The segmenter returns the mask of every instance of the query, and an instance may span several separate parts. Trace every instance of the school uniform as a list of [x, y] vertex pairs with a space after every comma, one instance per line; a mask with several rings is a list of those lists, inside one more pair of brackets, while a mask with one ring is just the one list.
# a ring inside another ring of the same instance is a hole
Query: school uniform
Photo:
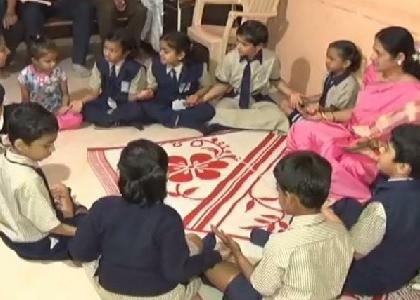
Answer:
[[322, 300], [333, 299], [340, 294], [353, 256], [353, 250], [350, 237], [345, 227], [339, 224], [328, 222], [321, 213], [315, 215], [295, 216], [288, 230], [281, 233], [272, 234], [264, 248], [262, 259], [256, 266], [248, 282], [241, 274], [232, 281], [225, 292], [225, 299], [234, 300], [240, 300], [245, 299], [249, 300], [268, 299], [274, 300], [289, 299], [307, 300], [312, 299]]
[[[76, 235], [70, 245], [70, 253], [75, 260], [86, 262], [93, 262], [99, 259], [94, 279], [99, 285], [101, 290], [109, 291], [111, 299], [188, 299], [183, 297], [191, 288], [188, 283], [192, 278], [199, 275], [222, 260], [218, 251], [210, 250], [202, 254], [191, 256], [185, 238], [182, 220], [178, 213], [172, 208], [162, 203], [157, 203], [149, 207], [142, 207], [137, 204], [130, 203], [118, 196], [108, 196], [96, 201], [78, 228]], [[123, 298], [130, 296], [136, 298]]]
[[96, 63], [92, 70], [92, 74], [89, 81], [90, 88], [94, 90], [102, 90], [98, 98], [92, 101], [85, 103], [82, 111], [85, 121], [101, 126], [133, 125], [142, 122], [142, 115], [141, 105], [136, 101], [128, 101], [129, 94], [135, 94], [144, 87], [144, 69], [142, 65], [133, 60], [125, 60], [115, 65], [108, 63], [104, 58], [100, 58]]
[[277, 130], [283, 132], [287, 132], [288, 128], [288, 119], [278, 106], [268, 95], [271, 84], [277, 82], [281, 79], [280, 74], [280, 65], [275, 53], [267, 49], [263, 49], [254, 60], [249, 61], [245, 58], [240, 56], [238, 50], [236, 49], [227, 54], [220, 65], [216, 68], [216, 77], [217, 81], [230, 85], [233, 89], [233, 94], [220, 100], [215, 103], [216, 115], [209, 123], [235, 128], [248, 129]]
[[320, 106], [326, 108], [331, 108], [335, 110], [342, 110], [354, 107], [355, 106], [360, 86], [357, 80], [352, 73], [344, 72], [343, 74], [337, 75], [332, 74], [328, 74], [324, 81], [323, 88], [319, 103]]
[[[378, 184], [374, 191], [372, 200], [363, 210], [356, 224], [352, 227], [350, 232], [356, 253], [364, 255], [361, 259], [355, 260], [351, 266], [345, 286], [343, 291], [363, 295], [376, 295], [394, 292], [404, 287], [415, 277], [420, 267], [420, 241], [417, 237], [420, 226], [420, 180], [415, 179], [391, 180], [393, 179]], [[353, 210], [341, 212], [351, 214]]]
[[187, 97], [196, 93], [200, 89], [211, 85], [206, 65], [202, 63], [181, 63], [177, 66], [173, 68], [169, 66], [162, 64], [159, 58], [155, 58], [148, 70], [148, 87], [155, 91], [154, 99], [142, 103], [147, 121], [151, 123], [158, 122], [169, 128], [180, 127], [184, 127], [196, 129], [201, 129], [205, 123], [211, 119], [214, 115], [214, 109], [209, 103], [201, 103], [192, 107], [185, 107], [185, 101]]
[[8, 247], [15, 251], [19, 256], [26, 259], [45, 260], [61, 260], [68, 259], [68, 244], [70, 237], [55, 235], [49, 232], [55, 228], [63, 221], [69, 224], [75, 225], [80, 220], [74, 219], [69, 219], [65, 220], [60, 212], [55, 209], [52, 196], [49, 190], [45, 176], [38, 164], [28, 158], [15, 153], [10, 150], [6, 150], [0, 157], [0, 236]]

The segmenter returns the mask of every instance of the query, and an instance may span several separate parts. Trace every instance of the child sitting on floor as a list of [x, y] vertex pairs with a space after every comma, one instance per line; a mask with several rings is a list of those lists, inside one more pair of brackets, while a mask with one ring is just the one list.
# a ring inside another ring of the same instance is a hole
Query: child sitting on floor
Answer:
[[420, 267], [420, 241], [418, 234], [420, 223], [420, 125], [404, 124], [393, 129], [388, 143], [379, 147], [378, 168], [384, 174], [390, 178], [386, 181], [376, 184], [371, 201], [365, 206], [352, 199], [344, 199], [334, 204], [333, 209], [325, 207], [324, 212], [329, 219], [340, 223], [343, 222], [350, 229], [350, 233], [355, 249], [355, 260], [350, 269], [344, 288], [344, 293], [372, 296], [390, 293], [398, 294], [398, 290], [403, 289], [415, 276]]
[[79, 128], [82, 122], [82, 117], [79, 113], [72, 110], [70, 106], [70, 100], [68, 91], [67, 78], [65, 72], [57, 65], [58, 53], [58, 49], [54, 42], [46, 39], [40, 36], [37, 36], [31, 41], [30, 50], [32, 58], [32, 63], [23, 69], [19, 74], [18, 79], [21, 91], [22, 102], [36, 102], [40, 104], [49, 111], [55, 114], [58, 119], [59, 130]]
[[302, 97], [291, 98], [290, 101], [286, 100], [281, 100], [280, 105], [281, 109], [288, 115], [290, 123], [292, 124], [301, 118], [300, 109], [306, 113], [313, 114], [318, 111], [327, 113], [354, 107], [359, 89], [359, 83], [353, 74], [359, 70], [361, 64], [362, 58], [360, 51], [353, 42], [345, 40], [338, 40], [329, 44], [326, 54], [326, 67], [328, 74], [324, 82], [323, 87], [322, 94], [318, 96], [306, 98]]
[[182, 220], [177, 211], [163, 203], [167, 193], [166, 187], [167, 181], [168, 157], [163, 148], [152, 142], [145, 140], [137, 140], [131, 142], [123, 149], [118, 163], [119, 175], [118, 185], [122, 196], [110, 196], [102, 198], [95, 202], [78, 230], [69, 250], [74, 260], [94, 263], [84, 264], [89, 274], [93, 278], [95, 287], [102, 299], [152, 299], [161, 300], [165, 299], [178, 300], [201, 299], [197, 294], [201, 281], [196, 277], [222, 260], [219, 253], [213, 250], [215, 241], [211, 247], [203, 245], [191, 253], [188, 244], [193, 244], [199, 237], [191, 237], [192, 241], [187, 243]]
[[149, 122], [158, 122], [169, 128], [180, 127], [186, 127], [201, 130], [206, 122], [210, 120], [214, 115], [214, 109], [209, 103], [201, 103], [202, 98], [209, 88], [211, 84], [207, 69], [207, 65], [194, 59], [191, 41], [185, 33], [179, 32], [173, 32], [165, 35], [161, 38], [160, 47], [160, 57], [153, 60], [148, 72], [148, 88], [140, 94], [141, 98], [146, 100], [151, 99], [142, 103], [146, 117]]
[[216, 113], [210, 124], [207, 133], [226, 128], [276, 130], [286, 133], [289, 127], [287, 118], [274, 101], [269, 96], [270, 85], [275, 85], [280, 91], [290, 97], [296, 97], [297, 93], [288, 87], [280, 75], [280, 65], [275, 53], [265, 48], [268, 41], [268, 28], [259, 21], [250, 20], [243, 23], [237, 30], [237, 48], [228, 53], [217, 67], [215, 75], [217, 82], [203, 98], [201, 102], [214, 101]]
[[103, 56], [98, 59], [93, 67], [91, 76], [89, 82], [89, 89], [86, 95], [72, 102], [71, 106], [76, 111], [82, 111], [83, 115], [85, 121], [92, 123], [98, 127], [105, 128], [120, 126], [133, 126], [142, 130], [143, 113], [140, 104], [135, 100], [138, 100], [137, 94], [139, 90], [143, 88], [145, 84], [145, 76], [144, 67], [131, 56], [132, 52], [135, 48], [134, 43], [122, 29], [117, 29], [109, 34], [106, 38], [103, 45]]
[[6, 244], [20, 256], [25, 259], [42, 260], [60, 260], [69, 259], [68, 252], [68, 242], [75, 233], [76, 227], [86, 210], [83, 206], [75, 204], [70, 197], [68, 188], [61, 184], [50, 189], [42, 169], [38, 166], [38, 162], [50, 156], [54, 148], [54, 143], [57, 137], [58, 127], [57, 120], [54, 115], [37, 103], [18, 104], [11, 113], [8, 123], [8, 134], [11, 145], [0, 157], [0, 236]]
[[295, 152], [281, 159], [274, 171], [278, 187], [280, 205], [285, 212], [292, 215], [293, 219], [289, 229], [281, 233], [272, 234], [264, 248], [262, 260], [256, 265], [252, 265], [250, 261], [243, 255], [239, 246], [231, 237], [214, 228], [216, 234], [231, 251], [235, 262], [224, 261], [205, 273], [210, 282], [225, 294], [226, 299], [232, 300], [283, 299], [315, 299], [319, 300], [332, 299], [340, 294], [353, 256], [353, 250], [348, 232], [342, 224], [336, 224], [327, 221], [320, 211], [328, 195], [331, 181], [331, 166], [326, 160], [317, 154], [310, 152]]

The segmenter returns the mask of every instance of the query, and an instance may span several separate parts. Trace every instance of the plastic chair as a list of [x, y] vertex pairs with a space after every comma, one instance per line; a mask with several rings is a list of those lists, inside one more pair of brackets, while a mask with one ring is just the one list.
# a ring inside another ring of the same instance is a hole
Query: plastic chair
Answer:
[[[192, 40], [201, 44], [209, 50], [210, 65], [220, 63], [227, 49], [228, 43], [234, 43], [236, 38], [236, 31], [233, 27], [234, 21], [241, 16], [241, 22], [252, 19], [253, 20], [258, 20], [266, 24], [269, 19], [277, 16], [278, 5], [280, 0], [197, 0], [195, 5], [192, 25], [188, 29], [188, 35]], [[227, 5], [231, 4], [233, 9], [237, 6], [242, 6], [242, 11], [237, 11], [233, 10], [229, 12], [229, 15], [225, 26], [209, 25], [202, 24], [204, 6], [209, 4], [214, 5]]]

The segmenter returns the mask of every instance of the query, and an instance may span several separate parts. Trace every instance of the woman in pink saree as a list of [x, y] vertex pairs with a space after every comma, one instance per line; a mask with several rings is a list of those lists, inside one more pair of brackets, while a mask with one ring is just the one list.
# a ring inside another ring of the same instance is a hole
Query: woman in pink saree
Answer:
[[377, 168], [375, 158], [362, 151], [353, 151], [361, 140], [375, 138], [386, 138], [390, 130], [402, 122], [418, 121], [420, 115], [417, 109], [420, 105], [420, 52], [416, 51], [413, 36], [403, 27], [388, 27], [376, 33], [371, 60], [373, 64], [368, 67], [363, 80], [364, 86], [359, 93], [356, 105], [353, 109], [334, 112], [316, 112], [310, 115], [304, 111], [305, 120], [300, 121], [293, 125], [288, 135], [287, 146], [287, 152], [292, 152], [298, 150], [313, 150], [328, 159], [333, 168], [331, 192], [330, 197], [335, 200], [345, 197], [352, 197], [361, 202], [367, 201], [371, 195], [369, 187], [377, 175]]

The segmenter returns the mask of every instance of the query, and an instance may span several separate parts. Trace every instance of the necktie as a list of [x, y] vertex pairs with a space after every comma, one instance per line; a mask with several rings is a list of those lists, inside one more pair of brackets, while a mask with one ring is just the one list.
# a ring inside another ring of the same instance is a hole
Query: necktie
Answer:
[[175, 68], [172, 68], [170, 71], [170, 75], [172, 79], [175, 83], [179, 83], [178, 82], [177, 76]]
[[239, 106], [241, 109], [245, 109], [249, 108], [250, 99], [251, 93], [251, 62], [247, 60], [247, 63], [244, 69], [241, 84], [240, 94], [239, 101]]
[[41, 168], [31, 167], [41, 178], [48, 192], [51, 204], [54, 209], [56, 213], [57, 218], [60, 220], [64, 219], [63, 218], [62, 212], [56, 209], [53, 196], [50, 191], [47, 179], [42, 169]]

